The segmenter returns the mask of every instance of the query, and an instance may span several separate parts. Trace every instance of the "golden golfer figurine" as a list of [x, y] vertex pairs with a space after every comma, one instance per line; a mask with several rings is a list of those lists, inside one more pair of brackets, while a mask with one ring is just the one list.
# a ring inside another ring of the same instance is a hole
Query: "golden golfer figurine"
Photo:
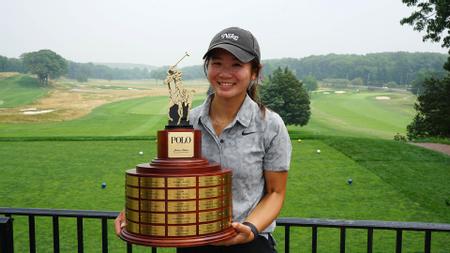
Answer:
[[188, 90], [182, 86], [182, 73], [176, 68], [177, 64], [187, 56], [190, 55], [185, 51], [185, 55], [174, 65], [170, 67], [167, 73], [167, 76], [164, 82], [168, 86], [170, 99], [169, 103], [168, 116], [169, 120], [168, 127], [189, 127], [190, 125], [188, 119], [192, 103], [192, 94], [193, 90]]

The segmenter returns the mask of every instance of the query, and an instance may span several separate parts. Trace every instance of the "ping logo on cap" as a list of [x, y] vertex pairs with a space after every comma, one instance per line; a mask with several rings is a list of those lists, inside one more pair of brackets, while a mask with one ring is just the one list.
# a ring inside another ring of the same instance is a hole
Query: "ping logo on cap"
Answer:
[[221, 38], [224, 39], [232, 39], [236, 41], [239, 39], [239, 36], [234, 34], [235, 33], [225, 33], [221, 35]]

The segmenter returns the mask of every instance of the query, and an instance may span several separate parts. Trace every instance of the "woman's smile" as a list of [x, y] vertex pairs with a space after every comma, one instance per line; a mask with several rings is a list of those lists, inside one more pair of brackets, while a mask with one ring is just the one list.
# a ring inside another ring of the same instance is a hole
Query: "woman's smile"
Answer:
[[257, 77], [252, 72], [251, 63], [243, 63], [240, 61], [233, 55], [227, 51], [222, 49], [217, 49], [212, 52], [211, 58], [208, 64], [208, 69], [207, 73], [208, 79], [214, 90], [217, 97], [228, 99], [235, 99], [237, 98], [242, 101], [246, 95], [247, 89], [251, 80]]

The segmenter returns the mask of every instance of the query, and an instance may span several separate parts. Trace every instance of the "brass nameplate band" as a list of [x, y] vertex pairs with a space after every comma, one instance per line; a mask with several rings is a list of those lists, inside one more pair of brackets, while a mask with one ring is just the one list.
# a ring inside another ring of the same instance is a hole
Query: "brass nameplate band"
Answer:
[[131, 175], [126, 175], [126, 216], [128, 221], [127, 230], [133, 233], [152, 236], [189, 236], [204, 235], [218, 232], [230, 226], [232, 213], [231, 212], [231, 176], [229, 174], [197, 176], [175, 177], [142, 177]]
[[[199, 187], [207, 187], [221, 185], [226, 185], [232, 180], [229, 174], [225, 174], [223, 175], [206, 176], [190, 177], [167, 177], [167, 187], [172, 188], [183, 188], [196, 187], [196, 181], [198, 177], [198, 181]], [[127, 175], [126, 180], [126, 184], [129, 186], [149, 188], [166, 188], [165, 177], [139, 177]]]
[[[127, 230], [133, 233], [138, 234], [153, 236], [165, 236], [167, 231], [167, 236], [192, 236], [208, 234], [215, 233], [220, 231], [224, 228], [230, 226], [230, 221], [226, 219], [210, 223], [205, 223], [197, 225], [166, 225], [168, 226], [161, 225], [157, 225], [141, 224], [134, 222], [130, 220], [127, 221]], [[196, 233], [198, 228], [198, 234]]]

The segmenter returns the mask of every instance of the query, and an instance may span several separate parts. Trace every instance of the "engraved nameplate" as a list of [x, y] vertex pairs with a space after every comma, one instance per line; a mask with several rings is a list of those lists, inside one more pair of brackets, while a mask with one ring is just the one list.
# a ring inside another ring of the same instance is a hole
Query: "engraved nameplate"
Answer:
[[222, 221], [218, 221], [218, 222], [202, 224], [199, 225], [199, 233], [200, 235], [205, 234], [213, 233], [222, 230], [223, 224], [223, 222]]
[[126, 183], [127, 185], [139, 187], [139, 177], [138, 177], [127, 175], [126, 178]]
[[191, 236], [196, 235], [196, 225], [190, 225], [186, 226], [168, 226], [168, 236]]
[[141, 224], [141, 234], [145, 235], [156, 236], [165, 236], [165, 226], [161, 226], [151, 225]]
[[140, 198], [143, 199], [164, 200], [165, 198], [165, 190], [163, 189], [151, 189], [141, 188], [140, 194]]
[[169, 177], [167, 180], [168, 187], [174, 188], [191, 187], [195, 187], [196, 185], [196, 177]]
[[169, 189], [168, 192], [168, 200], [177, 200], [192, 199], [196, 199], [196, 189], [194, 188], [192, 189]]
[[162, 177], [140, 177], [141, 187], [158, 188], [164, 188], [165, 186], [165, 179]]
[[168, 201], [167, 206], [168, 204], [168, 212], [178, 212], [195, 211], [196, 209], [196, 201], [194, 200], [190, 201]]
[[213, 199], [209, 199], [199, 200], [199, 210], [202, 210], [213, 209], [221, 207], [222, 198], [215, 198]]
[[214, 176], [203, 176], [199, 177], [199, 185], [200, 187], [209, 186], [214, 186], [222, 184], [223, 178], [223, 176], [221, 175], [216, 175]]
[[199, 198], [203, 199], [204, 198], [209, 198], [216, 197], [222, 195], [222, 187], [220, 186], [217, 187], [204, 188], [200, 188], [199, 191]]
[[192, 132], [168, 132], [168, 157], [171, 158], [192, 158], [194, 155], [194, 133]]
[[196, 213], [177, 213], [173, 214], [168, 214], [168, 224], [181, 224], [196, 223]]

